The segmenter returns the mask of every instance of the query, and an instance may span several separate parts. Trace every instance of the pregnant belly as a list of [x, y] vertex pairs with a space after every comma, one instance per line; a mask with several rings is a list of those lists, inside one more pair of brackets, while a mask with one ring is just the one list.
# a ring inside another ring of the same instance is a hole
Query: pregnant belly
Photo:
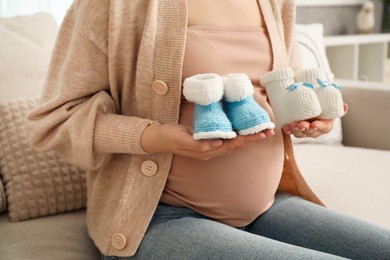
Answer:
[[162, 196], [161, 201], [172, 205], [189, 207], [204, 215], [229, 225], [238, 227], [247, 225], [264, 212], [272, 205], [275, 193], [278, 187], [282, 172], [284, 158], [283, 153], [283, 143], [281, 133], [278, 132], [274, 137], [249, 145], [244, 148], [233, 153], [206, 161], [200, 161], [186, 157], [174, 156], [170, 173]]

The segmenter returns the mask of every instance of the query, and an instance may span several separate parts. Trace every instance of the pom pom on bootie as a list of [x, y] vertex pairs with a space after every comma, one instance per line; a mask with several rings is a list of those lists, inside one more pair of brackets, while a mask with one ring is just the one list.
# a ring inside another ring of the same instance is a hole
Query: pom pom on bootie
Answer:
[[274, 129], [275, 125], [271, 121], [267, 112], [254, 100], [253, 96], [254, 92], [252, 83], [246, 74], [242, 73], [235, 73], [231, 74], [228, 74], [222, 77], [224, 85], [224, 92], [223, 107], [228, 118], [232, 124], [233, 129], [237, 131], [239, 135], [248, 135], [257, 133], [267, 129]]
[[337, 84], [326, 81], [324, 75], [323, 71], [319, 68], [313, 68], [304, 70], [296, 74], [295, 78], [297, 82], [306, 82], [314, 85], [316, 93], [322, 109], [322, 114], [318, 117], [321, 119], [329, 119], [341, 117], [344, 115], [344, 103], [342, 97], [341, 91], [341, 87]]
[[198, 74], [185, 79], [183, 85], [183, 94], [188, 101], [195, 103], [193, 126], [193, 137], [195, 140], [219, 138], [224, 139], [229, 139], [234, 138], [238, 135], [232, 130], [232, 125], [223, 110], [220, 102], [223, 96], [224, 88], [222, 79], [219, 75], [210, 73], [211, 74]]
[[280, 128], [295, 121], [307, 120], [319, 116], [321, 113], [321, 106], [314, 90], [314, 85], [303, 83], [294, 83], [294, 74], [291, 68], [280, 68], [265, 74], [261, 79], [261, 83], [265, 88], [274, 113], [277, 126]]

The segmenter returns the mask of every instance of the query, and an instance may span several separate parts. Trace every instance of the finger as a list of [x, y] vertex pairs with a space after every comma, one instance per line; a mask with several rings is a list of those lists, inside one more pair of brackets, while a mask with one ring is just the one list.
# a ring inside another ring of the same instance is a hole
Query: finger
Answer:
[[283, 132], [284, 132], [289, 135], [290, 133], [291, 135], [291, 132], [290, 125], [286, 125], [282, 128]]
[[292, 132], [302, 131], [306, 130], [306, 129], [309, 125], [310, 124], [305, 122], [307, 121], [297, 121], [293, 122], [289, 125], [291, 133]]
[[348, 104], [344, 103], [343, 105], [344, 111], [344, 115], [346, 115], [348, 111]]
[[219, 139], [207, 139], [205, 140], [193, 140], [193, 144], [182, 148], [177, 150], [175, 154], [200, 160], [208, 160], [214, 157], [219, 153], [215, 152], [222, 146], [224, 145], [223, 140]]
[[315, 138], [321, 135], [322, 133], [323, 132], [319, 131], [319, 124], [316, 122], [320, 120], [315, 120], [317, 121], [310, 122], [308, 127], [304, 132], [306, 136], [306, 137], [310, 137]]
[[305, 137], [305, 135], [303, 132], [310, 127], [310, 123], [306, 121], [298, 121], [291, 123], [289, 126], [289, 130], [285, 131], [286, 133], [290, 134], [292, 133], [295, 137], [300, 138]]
[[286, 125], [282, 128], [285, 133], [288, 134], [293, 134], [298, 132], [296, 131], [301, 131], [301, 132], [307, 129], [310, 125], [311, 124], [305, 121], [295, 121], [291, 123], [287, 125]]
[[298, 121], [294, 121], [296, 122], [293, 122], [289, 124], [290, 128], [290, 131], [294, 131], [292, 130], [296, 131], [293, 129], [298, 129]]
[[[240, 135], [233, 139], [219, 140], [221, 139], [208, 140], [209, 144], [205, 143], [206, 140], [198, 141], [199, 142], [197, 150], [203, 153], [197, 157], [203, 160], [213, 158], [234, 151], [254, 142], [258, 142], [268, 137], [275, 135], [274, 129], [268, 129], [258, 133], [245, 136], [240, 136]], [[209, 149], [208, 146], [209, 145], [213, 146], [214, 142], [216, 148], [212, 149]]]
[[306, 137], [305, 132], [300, 130], [297, 128], [295, 129], [297, 130], [293, 130], [292, 133], [296, 138], [302, 138]]
[[331, 131], [333, 127], [334, 119], [321, 119], [323, 120], [318, 120], [314, 121], [310, 124], [310, 128], [314, 128], [318, 129], [319, 132], [323, 133], [327, 133]]
[[220, 139], [212, 139], [214, 140], [209, 140], [209, 142], [208, 143], [210, 147], [215, 149], [223, 145], [223, 141]]
[[304, 133], [306, 136], [307, 137], [313, 137], [318, 136], [316, 135], [322, 132], [319, 132], [317, 128], [308, 128], [310, 129], [306, 129], [304, 132]]
[[326, 133], [322, 132], [315, 128], [311, 128], [309, 129], [304, 132], [306, 136], [307, 137], [311, 138], [315, 138], [319, 137], [324, 134]]
[[262, 132], [261, 132], [254, 134], [245, 136], [239, 135], [235, 138], [233, 139], [225, 140], [223, 146], [220, 147], [220, 150], [227, 151], [235, 150], [247, 144], [255, 142], [258, 142], [266, 138], [266, 135]]
[[266, 134], [264, 132], [260, 132], [258, 133], [249, 135], [243, 136], [245, 135], [238, 135], [237, 138], [232, 140], [232, 143], [235, 145], [239, 146], [254, 142], [257, 142], [263, 140], [265, 137], [266, 139]]
[[264, 130], [263, 132], [266, 137], [271, 137], [275, 135], [275, 131], [272, 129], [266, 129], [268, 130]]
[[306, 130], [310, 128], [310, 123], [307, 121], [301, 121], [297, 123], [297, 127], [300, 131], [304, 132]]
[[188, 126], [180, 125], [181, 131], [177, 136], [179, 149], [183, 151], [198, 151], [202, 152], [216, 149], [224, 144], [222, 140], [218, 138], [212, 139], [207, 139], [195, 140], [193, 137], [193, 132], [192, 128]]
[[297, 126], [297, 122], [292, 122], [292, 123], [284, 125], [282, 128], [283, 131], [287, 134], [292, 134], [292, 132], [298, 130]]
[[223, 145], [223, 141], [220, 139], [207, 139], [203, 140], [194, 140], [194, 144], [186, 149], [187, 150], [204, 153], [205, 152], [211, 151], [217, 149]]

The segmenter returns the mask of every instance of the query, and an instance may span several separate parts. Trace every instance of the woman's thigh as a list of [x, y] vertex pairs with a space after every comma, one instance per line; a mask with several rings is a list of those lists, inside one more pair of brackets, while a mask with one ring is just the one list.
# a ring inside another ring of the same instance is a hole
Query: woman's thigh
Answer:
[[102, 259], [146, 259], [150, 260], [157, 259], [178, 259], [182, 260], [189, 259], [336, 259], [336, 257], [319, 252], [291, 245], [249, 233], [240, 229], [234, 228], [206, 218], [191, 210], [167, 206], [161, 207], [159, 206], [140, 246], [135, 256], [124, 258], [114, 258], [106, 257]]
[[319, 206], [309, 202], [299, 197], [295, 197], [287, 194], [278, 193], [273, 207], [248, 226], [246, 230], [252, 233], [287, 243], [328, 253], [355, 259], [390, 259], [390, 230], [350, 217], [336, 213], [324, 207]]

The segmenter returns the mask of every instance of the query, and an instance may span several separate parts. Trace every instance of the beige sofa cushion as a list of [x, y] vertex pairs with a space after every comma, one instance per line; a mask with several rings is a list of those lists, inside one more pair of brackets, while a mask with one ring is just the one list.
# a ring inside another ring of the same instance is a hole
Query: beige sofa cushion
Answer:
[[0, 100], [0, 164], [1, 172], [7, 195], [9, 215], [12, 221], [17, 221], [79, 209], [86, 207], [86, 173], [74, 167], [67, 164], [58, 158], [53, 152], [39, 153], [34, 151], [30, 145], [27, 129], [24, 119], [26, 113], [38, 104], [37, 98], [20, 98], [16, 99]]
[[390, 151], [385, 151], [370, 149], [323, 145], [301, 144], [295, 146], [296, 159], [301, 170], [307, 181], [329, 208], [333, 209], [339, 212], [349, 214], [376, 224], [390, 228]]
[[57, 32], [57, 26], [55, 20], [51, 15], [43, 13], [39, 13], [34, 15], [28, 16], [9, 18], [0, 18], [0, 97], [4, 98], [39, 95], [42, 89], [50, 58]]
[[85, 211], [77, 211], [75, 212], [15, 223], [11, 223], [6, 214], [0, 215], [0, 258], [12, 260], [23, 259], [34, 260], [32, 259], [47, 260], [62, 259], [93, 260], [100, 259], [100, 254], [89, 237], [87, 232], [85, 220]]

